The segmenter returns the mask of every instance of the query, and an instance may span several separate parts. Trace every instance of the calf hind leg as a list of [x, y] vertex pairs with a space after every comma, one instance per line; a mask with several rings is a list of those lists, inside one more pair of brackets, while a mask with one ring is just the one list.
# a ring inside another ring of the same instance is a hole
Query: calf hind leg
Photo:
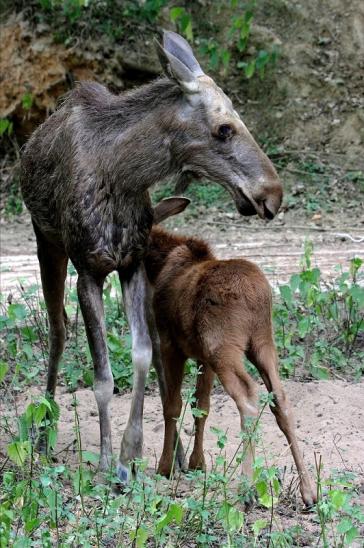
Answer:
[[272, 340], [264, 344], [260, 343], [253, 347], [249, 355], [249, 359], [254, 363], [262, 377], [268, 391], [274, 393], [274, 406], [271, 406], [271, 410], [275, 416], [278, 426], [284, 434], [289, 444], [300, 478], [300, 489], [303, 500], [306, 506], [311, 506], [316, 502], [317, 498], [313, 488], [311, 478], [305, 466], [299, 447], [296, 435], [293, 415], [290, 404], [286, 395], [279, 377], [276, 350]]
[[258, 411], [256, 401], [256, 385], [254, 381], [244, 369], [242, 361], [243, 349], [226, 346], [216, 353], [217, 357], [209, 364], [215, 372], [226, 391], [233, 399], [238, 409], [241, 421], [241, 428], [243, 433], [247, 434], [247, 438], [244, 442], [243, 448], [244, 458], [242, 466], [242, 472], [248, 479], [252, 479], [252, 465], [255, 455], [255, 442], [249, 434], [250, 427], [248, 421], [254, 420], [258, 415]]
[[172, 348], [169, 344], [165, 344], [161, 343], [161, 354], [164, 367], [166, 382], [166, 395], [163, 404], [163, 411], [165, 427], [163, 451], [159, 462], [158, 473], [169, 478], [173, 470], [173, 460], [175, 447], [178, 442], [177, 420], [180, 415], [182, 407], [181, 388], [183, 376], [183, 368], [186, 357], [176, 349]]
[[205, 470], [206, 466], [203, 449], [203, 442], [204, 430], [210, 407], [210, 395], [212, 388], [215, 375], [211, 367], [205, 366], [199, 374], [197, 380], [195, 397], [197, 398], [194, 406], [203, 412], [202, 416], [196, 415], [195, 420], [195, 433], [194, 446], [189, 461], [189, 469], [198, 469]]
[[[167, 386], [165, 373], [161, 355], [159, 334], [156, 325], [151, 303], [152, 301], [150, 294], [148, 297], [150, 305], [148, 308], [148, 321], [149, 331], [152, 343], [152, 362], [157, 374], [158, 383], [159, 387], [162, 404], [164, 403], [167, 392]], [[185, 454], [182, 442], [176, 433], [174, 444], [177, 444], [176, 459], [176, 463], [180, 469], [184, 471], [186, 470], [185, 463]]]

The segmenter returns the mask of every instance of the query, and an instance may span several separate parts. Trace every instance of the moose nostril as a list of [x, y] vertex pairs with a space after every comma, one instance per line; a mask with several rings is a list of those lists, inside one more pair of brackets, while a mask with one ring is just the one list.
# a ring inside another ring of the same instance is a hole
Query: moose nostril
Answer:
[[263, 205], [264, 215], [266, 219], [271, 220], [274, 218], [275, 214], [270, 211], [267, 206], [265, 201], [263, 201]]

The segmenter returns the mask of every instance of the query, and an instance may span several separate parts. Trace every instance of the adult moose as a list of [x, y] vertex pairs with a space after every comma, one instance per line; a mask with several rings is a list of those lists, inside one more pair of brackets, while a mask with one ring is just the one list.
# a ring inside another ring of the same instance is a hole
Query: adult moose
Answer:
[[67, 263], [70, 258], [78, 273], [77, 290], [95, 370], [94, 390], [99, 412], [101, 448], [100, 469], [106, 471], [112, 464], [112, 451], [109, 403], [113, 393], [113, 379], [107, 352], [102, 296], [103, 282], [109, 273], [116, 270], [122, 283], [124, 304], [132, 336], [132, 355], [134, 374], [132, 401], [129, 420], [122, 440], [117, 474], [123, 482], [128, 481], [130, 461], [142, 454], [142, 422], [145, 379], [153, 356], [146, 311], [147, 283], [142, 261], [153, 219], [153, 212], [148, 192], [149, 187], [167, 177], [177, 176], [181, 189], [190, 174], [219, 182], [231, 193], [241, 215], [257, 214], [262, 218], [272, 219], [278, 211], [282, 196], [282, 187], [273, 165], [254, 140], [234, 109], [230, 100], [209, 76], [204, 74], [187, 42], [174, 32], [164, 32], [163, 46], [156, 45], [166, 76], [131, 92], [116, 97], [98, 83], [83, 83], [70, 92], [61, 106], [34, 132], [26, 146], [22, 159], [21, 189], [25, 203], [30, 212], [36, 236], [43, 290], [49, 318], [49, 358], [47, 392], [53, 398], [55, 393], [58, 364], [64, 347], [65, 331], [63, 304]]

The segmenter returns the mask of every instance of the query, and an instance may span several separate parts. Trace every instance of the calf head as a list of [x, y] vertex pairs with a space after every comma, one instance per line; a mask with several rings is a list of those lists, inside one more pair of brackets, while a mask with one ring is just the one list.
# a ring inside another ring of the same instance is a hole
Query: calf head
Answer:
[[167, 76], [177, 82], [183, 94], [172, 117], [171, 123], [173, 128], [170, 148], [175, 162], [179, 169], [180, 177], [176, 189], [179, 194], [186, 188], [190, 178], [203, 177], [221, 184], [230, 192], [241, 215], [251, 215], [258, 214], [261, 218], [272, 219], [276, 214], [282, 201], [282, 185], [271, 162], [258, 145], [234, 109], [231, 101], [209, 76], [204, 74], [189, 45], [181, 36], [172, 32], [164, 32], [163, 46], [157, 42], [157, 49], [162, 65]]

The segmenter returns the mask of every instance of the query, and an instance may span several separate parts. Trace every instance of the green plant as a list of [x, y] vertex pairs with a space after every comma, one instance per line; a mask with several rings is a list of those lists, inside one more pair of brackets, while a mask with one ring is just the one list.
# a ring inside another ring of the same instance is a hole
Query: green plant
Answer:
[[172, 22], [176, 23], [179, 28], [180, 32], [185, 35], [188, 40], [193, 41], [192, 20], [191, 15], [186, 12], [185, 8], [176, 6], [170, 9], [170, 18]]
[[10, 136], [12, 134], [13, 130], [13, 123], [9, 120], [7, 118], [3, 118], [1, 119], [0, 120], [0, 137], [2, 137], [6, 135]]
[[299, 362], [315, 378], [327, 379], [336, 370], [350, 372], [355, 376], [360, 376], [362, 372], [361, 364], [363, 354], [356, 344], [359, 336], [364, 330], [364, 290], [358, 282], [363, 262], [360, 258], [351, 259], [349, 271], [341, 273], [330, 286], [321, 279], [321, 271], [311, 265], [313, 248], [310, 242], [306, 242], [302, 272], [293, 275], [288, 283], [278, 287], [282, 301], [276, 304], [274, 311], [277, 346], [280, 352], [282, 374], [287, 376], [295, 372], [296, 366]]
[[355, 501], [355, 487], [353, 484], [353, 475], [349, 473], [334, 473], [326, 479], [322, 478], [323, 468], [322, 457], [315, 454], [315, 458], [317, 478], [317, 493], [318, 501], [316, 507], [316, 513], [320, 526], [320, 539], [324, 548], [327, 548], [333, 545], [342, 547], [351, 545], [353, 541], [359, 537], [359, 527], [364, 521], [364, 515], [361, 508]]

